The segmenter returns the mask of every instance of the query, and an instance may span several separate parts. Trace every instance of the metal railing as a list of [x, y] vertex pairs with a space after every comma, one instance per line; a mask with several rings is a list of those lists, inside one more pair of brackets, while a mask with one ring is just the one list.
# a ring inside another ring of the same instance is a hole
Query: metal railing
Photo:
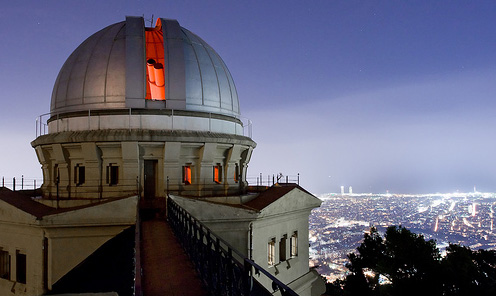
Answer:
[[[245, 257], [228, 243], [216, 235], [208, 228], [175, 202], [169, 197], [167, 201], [167, 214], [168, 220], [176, 236], [180, 241], [186, 252], [191, 259], [202, 281], [212, 295], [246, 296], [251, 295], [273, 295], [274, 292], [278, 291], [284, 296], [297, 296], [297, 294], [286, 285], [280, 281], [267, 271], [253, 261]], [[273, 292], [268, 291], [258, 282], [256, 277], [265, 276], [272, 284]]]
[[135, 278], [134, 285], [134, 296], [143, 296], [142, 283], [142, 272], [141, 249], [141, 224], [140, 209], [140, 205], [138, 201], [136, 211], [135, 239], [135, 265], [134, 274]]
[[270, 186], [269, 187], [274, 185], [277, 183], [294, 183], [298, 185], [299, 185], [300, 181], [300, 174], [294, 175], [283, 175], [282, 173], [276, 174], [270, 174], [264, 175], [261, 173], [257, 176], [247, 176], [246, 180], [248, 184], [248, 185], [253, 186]]
[[[56, 132], [60, 132], [58, 120], [60, 119], [60, 115], [65, 113], [58, 113], [46, 113], [39, 115], [36, 119], [36, 126], [35, 131], [36, 137], [44, 135], [48, 133], [48, 120], [53, 117], [57, 120]], [[252, 121], [246, 117], [238, 116], [231, 116], [241, 121], [243, 130], [242, 134], [250, 138], [252, 137]], [[87, 117], [88, 130], [98, 130], [101, 128], [92, 128], [91, 123], [91, 118], [101, 116], [99, 115], [92, 115], [92, 111], [95, 112], [102, 110], [93, 110], [89, 109], [79, 112], [86, 114], [84, 117]], [[129, 129], [132, 130], [131, 123], [131, 116], [136, 115], [140, 115], [140, 110], [136, 110], [137, 112], [133, 114], [133, 108], [126, 108], [127, 112], [126, 113], [129, 118]], [[175, 128], [174, 127], [174, 109], [169, 109], [171, 113], [170, 115], [163, 115], [171, 117], [171, 125], [170, 130], [180, 130]], [[211, 132], [212, 126], [212, 115], [217, 115], [217, 113], [208, 112], [208, 117], [209, 122], [208, 127], [208, 131]], [[238, 130], [236, 123], [234, 126], [236, 135]]]
[[[139, 193], [142, 189], [138, 178], [130, 180], [118, 179], [127, 185], [118, 184], [112, 185], [107, 184], [104, 180], [91, 179], [87, 178], [85, 184], [77, 184], [72, 180], [59, 179], [59, 183], [65, 186], [69, 185], [75, 193], [101, 193], [103, 187], [110, 187], [105, 189], [107, 191], [132, 191]], [[294, 175], [271, 174], [263, 175], [261, 173], [257, 176], [247, 176], [246, 181], [249, 186], [265, 186], [270, 187], [277, 183], [294, 183], [299, 185], [300, 181], [300, 174]], [[2, 177], [1, 182], [1, 187], [6, 187], [14, 191], [19, 190], [27, 190], [39, 188], [43, 183], [43, 178], [24, 177], [22, 174], [21, 178], [8, 178]], [[185, 186], [179, 191], [186, 191], [193, 192], [200, 195], [211, 190], [216, 186], [220, 188], [224, 187], [224, 182], [217, 184], [210, 178], [205, 178], [200, 180], [196, 180], [191, 186]], [[172, 187], [177, 187], [182, 181], [182, 179], [172, 178], [168, 177], [165, 189], [166, 193], [169, 189], [169, 181]], [[200, 185], [201, 189], [195, 190], [194, 185]], [[100, 185], [89, 185], [87, 184], [101, 183], [103, 183]], [[53, 182], [52, 186], [56, 187], [57, 183]], [[172, 191], [178, 191], [177, 189]]]
[[25, 178], [23, 174], [20, 178], [13, 177], [12, 179], [8, 178], [2, 177], [1, 183], [1, 187], [5, 187], [11, 189], [12, 191], [23, 190], [27, 190], [36, 189], [42, 185], [43, 181], [43, 179], [39, 178], [34, 178], [26, 177]]
[[[141, 178], [119, 178], [115, 184], [110, 184], [104, 173], [101, 178], [85, 178], [83, 182], [74, 178], [65, 178], [61, 177], [46, 183], [45, 188], [46, 192], [51, 192], [51, 197], [56, 197], [59, 191], [61, 196], [66, 197], [69, 193], [72, 197], [93, 195], [97, 196], [103, 193], [112, 194], [122, 193], [125, 195], [134, 194], [142, 196], [146, 191], [144, 183], [146, 176]], [[190, 184], [186, 185], [181, 178], [172, 178], [167, 175], [166, 180], [156, 179], [154, 195], [159, 196], [166, 196], [169, 192], [178, 194], [194, 196], [223, 196], [235, 194], [239, 194], [241, 186], [241, 182], [236, 183], [232, 180], [224, 180], [220, 183], [215, 182], [212, 177], [192, 180]], [[30, 180], [40, 187], [43, 183], [43, 179]], [[13, 178], [18, 191], [21, 185], [20, 181]], [[5, 179], [4, 184], [12, 189], [12, 182]], [[30, 185], [28, 186], [24, 181], [24, 189], [31, 189]]]

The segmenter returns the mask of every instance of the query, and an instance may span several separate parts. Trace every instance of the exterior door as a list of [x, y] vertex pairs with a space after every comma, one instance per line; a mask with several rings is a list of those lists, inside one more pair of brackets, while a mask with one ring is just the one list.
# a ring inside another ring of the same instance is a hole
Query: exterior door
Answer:
[[158, 160], [144, 160], [144, 195], [145, 199], [151, 199], [155, 198], [156, 190], [156, 183], [157, 175], [156, 177], [157, 165]]

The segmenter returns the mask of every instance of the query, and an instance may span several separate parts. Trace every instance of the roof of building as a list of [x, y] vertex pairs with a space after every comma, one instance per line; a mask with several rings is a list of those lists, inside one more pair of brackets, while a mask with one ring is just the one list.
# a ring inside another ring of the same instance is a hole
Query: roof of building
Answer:
[[296, 188], [308, 194], [313, 195], [298, 185], [294, 183], [282, 183], [280, 184], [276, 184], [263, 191], [255, 198], [244, 204], [243, 206], [260, 211], [277, 200]]
[[48, 215], [54, 214], [62, 211], [61, 210], [50, 207], [34, 201], [28, 196], [22, 193], [16, 191], [12, 191], [9, 189], [4, 187], [0, 187], [0, 200], [1, 200], [21, 210], [38, 218]]
[[128, 198], [129, 196], [110, 199], [105, 199], [99, 202], [96, 202], [84, 205], [80, 205], [71, 207], [57, 208], [48, 206], [34, 200], [31, 196], [26, 194], [21, 191], [13, 191], [5, 187], [0, 187], [0, 200], [5, 202], [15, 207], [20, 210], [40, 219], [46, 216], [62, 213], [73, 211], [96, 206], [115, 201]]
[[197, 35], [182, 27], [174, 20], [159, 19], [163, 34], [163, 46], [165, 53], [165, 101], [144, 100], [149, 92], [146, 70], [147, 51], [145, 39], [145, 31], [151, 28], [145, 28], [143, 17], [127, 17], [125, 21], [113, 24], [97, 32], [80, 44], [68, 58], [61, 69], [54, 85], [51, 103], [52, 116], [62, 113], [93, 110], [136, 108], [149, 109], [169, 109], [205, 112], [234, 116], [239, 116], [239, 103], [236, 88], [229, 70], [217, 52]]

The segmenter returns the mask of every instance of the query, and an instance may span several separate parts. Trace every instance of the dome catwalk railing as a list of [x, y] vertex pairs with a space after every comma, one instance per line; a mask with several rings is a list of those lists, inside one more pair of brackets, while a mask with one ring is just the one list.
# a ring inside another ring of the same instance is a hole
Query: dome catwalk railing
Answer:
[[[258, 175], [248, 175], [246, 178], [247, 185], [259, 187], [263, 190], [262, 187], [269, 187], [274, 185], [277, 183], [293, 183], [299, 185], [300, 181], [300, 174], [292, 175], [286, 175], [281, 173], [264, 175], [261, 173]], [[36, 178], [32, 177], [25, 177], [23, 175], [19, 178], [15, 177], [9, 178], [2, 175], [1, 183], [1, 187], [7, 187], [14, 191], [28, 189], [38, 189], [43, 183], [43, 178], [39, 177]], [[101, 193], [101, 188], [104, 186], [109, 186], [108, 184], [93, 186], [89, 186], [86, 184], [80, 184], [76, 187], [85, 188], [85, 193]], [[208, 178], [199, 179], [200, 184], [206, 185], [215, 182]], [[65, 182], [65, 184], [70, 184], [76, 186], [76, 184], [72, 184], [72, 179], [68, 179], [66, 180], [62, 179], [61, 182]], [[183, 179], [175, 179], [167, 176], [166, 180], [173, 182], [180, 181]], [[140, 192], [139, 179], [137, 176], [135, 181], [138, 182], [138, 190], [135, 192]], [[87, 181], [99, 181], [99, 180], [87, 178]], [[122, 191], [122, 187], [113, 185], [113, 187], [118, 188]], [[121, 183], [129, 180], [120, 179]], [[200, 189], [200, 193], [206, 189]], [[73, 190], [77, 193], [77, 189]], [[94, 188], [92, 190], [87, 188]]]
[[5, 187], [11, 189], [12, 191], [21, 190], [33, 190], [39, 188], [43, 182], [43, 178], [25, 177], [21, 174], [21, 178], [11, 177], [13, 178], [7, 178], [3, 175], [1, 181], [1, 185], [0, 187]]
[[[176, 236], [180, 241], [186, 252], [191, 259], [204, 284], [208, 287], [211, 295], [231, 295], [235, 296], [262, 295], [273, 295], [277, 290], [284, 296], [298, 296], [295, 292], [267, 271], [252, 260], [247, 258], [228, 243], [216, 235], [207, 227], [199, 221], [169, 197], [167, 201], [167, 214], [168, 220]], [[273, 290], [272, 292], [269, 291], [260, 284], [258, 280], [261, 277], [270, 282]]]
[[[104, 183], [104, 180], [87, 177], [83, 183], [78, 183], [72, 178], [59, 178], [57, 182], [44, 185], [51, 186], [54, 191], [61, 184], [65, 184], [59, 188], [65, 190], [65, 195], [69, 192], [72, 197], [80, 195], [89, 196], [101, 196], [103, 192], [111, 193], [125, 192], [128, 194], [144, 195], [144, 188], [137, 175], [136, 178], [128, 179], [120, 178], [117, 184], [112, 184]], [[271, 174], [263, 175], [261, 174], [257, 176], [246, 176], [246, 184], [249, 186], [248, 191], [257, 192], [263, 191], [269, 187], [278, 184], [286, 184], [290, 183], [299, 185], [300, 179], [300, 174], [295, 175]], [[23, 175], [20, 177], [8, 177], [2, 176], [0, 186], [8, 188], [13, 191], [24, 190], [31, 190], [40, 189], [44, 181], [43, 178], [26, 177]], [[212, 192], [212, 184], [221, 188], [225, 183], [217, 183], [211, 178], [203, 178], [201, 179], [196, 179], [192, 185], [199, 184], [203, 186], [197, 190], [189, 188], [183, 190], [195, 195], [208, 196], [207, 192]], [[166, 176], [166, 187], [164, 190], [164, 194], [171, 192], [181, 193], [181, 190], [173, 190], [169, 189], [169, 183], [177, 184], [182, 182], [183, 178], [174, 178]], [[218, 193], [214, 196], [220, 196], [231, 195], [226, 192], [224, 194]], [[57, 191], [51, 194], [54, 198], [58, 197]], [[72, 199], [66, 196], [65, 199]], [[90, 184], [99, 184], [97, 185], [88, 185]]]
[[[64, 111], [59, 113], [46, 113], [39, 115], [36, 119], [36, 127], [35, 129], [36, 137], [48, 134], [48, 121], [52, 118], [57, 119], [56, 132], [62, 131], [61, 127], [59, 128], [58, 120], [63, 118], [61, 118]], [[251, 138], [252, 136], [252, 124], [251, 120], [245, 117], [233, 115], [231, 117], [238, 119], [242, 124], [242, 135]], [[96, 127], [98, 128], [92, 127], [91, 121], [92, 117], [97, 117], [92, 115], [92, 111], [93, 112], [102, 110], [88, 109], [82, 112], [87, 115], [81, 116], [87, 118], [88, 130], [102, 130], [106, 128]], [[127, 128], [130, 130], [134, 128], [131, 123], [132, 122], [131, 117], [135, 115], [141, 115], [139, 113], [142, 109], [125, 108], [119, 110], [128, 110], [127, 115], [129, 118], [129, 124]], [[163, 115], [171, 118], [171, 125], [170, 130], [182, 130], [174, 127], [174, 120], [175, 116], [174, 113], [175, 109], [167, 109], [167, 111], [170, 111], [170, 115]], [[205, 129], [205, 131], [212, 132], [212, 121], [213, 117], [217, 115], [217, 113], [209, 112], [208, 115], [208, 129]], [[237, 124], [233, 123], [235, 134], [240, 132]], [[133, 113], [133, 110], [138, 111], [137, 113]], [[177, 110], [180, 111], [185, 111], [183, 110]]]

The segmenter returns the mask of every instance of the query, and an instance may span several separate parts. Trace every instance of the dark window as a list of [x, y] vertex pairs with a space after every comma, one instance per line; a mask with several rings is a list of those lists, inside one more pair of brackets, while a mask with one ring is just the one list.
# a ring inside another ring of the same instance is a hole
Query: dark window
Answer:
[[79, 186], [85, 183], [85, 168], [83, 165], [79, 164], [77, 164], [74, 168], [74, 184], [75, 182], [76, 186]]
[[53, 176], [53, 180], [54, 184], [59, 184], [60, 182], [60, 178], [58, 164], [56, 164], [54, 165]]
[[192, 183], [191, 170], [191, 166], [189, 165], [185, 166], [183, 166], [183, 183], [187, 185], [188, 185]]
[[281, 262], [286, 260], [286, 251], [287, 235], [284, 235], [281, 239], [279, 243], [279, 261]]
[[107, 166], [106, 179], [106, 183], [110, 186], [118, 184], [118, 166], [114, 164], [110, 164]]
[[235, 167], [234, 176], [234, 180], [237, 184], [238, 182], [240, 177], [239, 170], [239, 166], [236, 162]]
[[3, 250], [0, 250], [0, 278], [10, 280], [10, 272], [11, 258], [8, 252]]
[[26, 284], [27, 265], [26, 254], [19, 253], [19, 251], [17, 251], [16, 256], [16, 282]]

